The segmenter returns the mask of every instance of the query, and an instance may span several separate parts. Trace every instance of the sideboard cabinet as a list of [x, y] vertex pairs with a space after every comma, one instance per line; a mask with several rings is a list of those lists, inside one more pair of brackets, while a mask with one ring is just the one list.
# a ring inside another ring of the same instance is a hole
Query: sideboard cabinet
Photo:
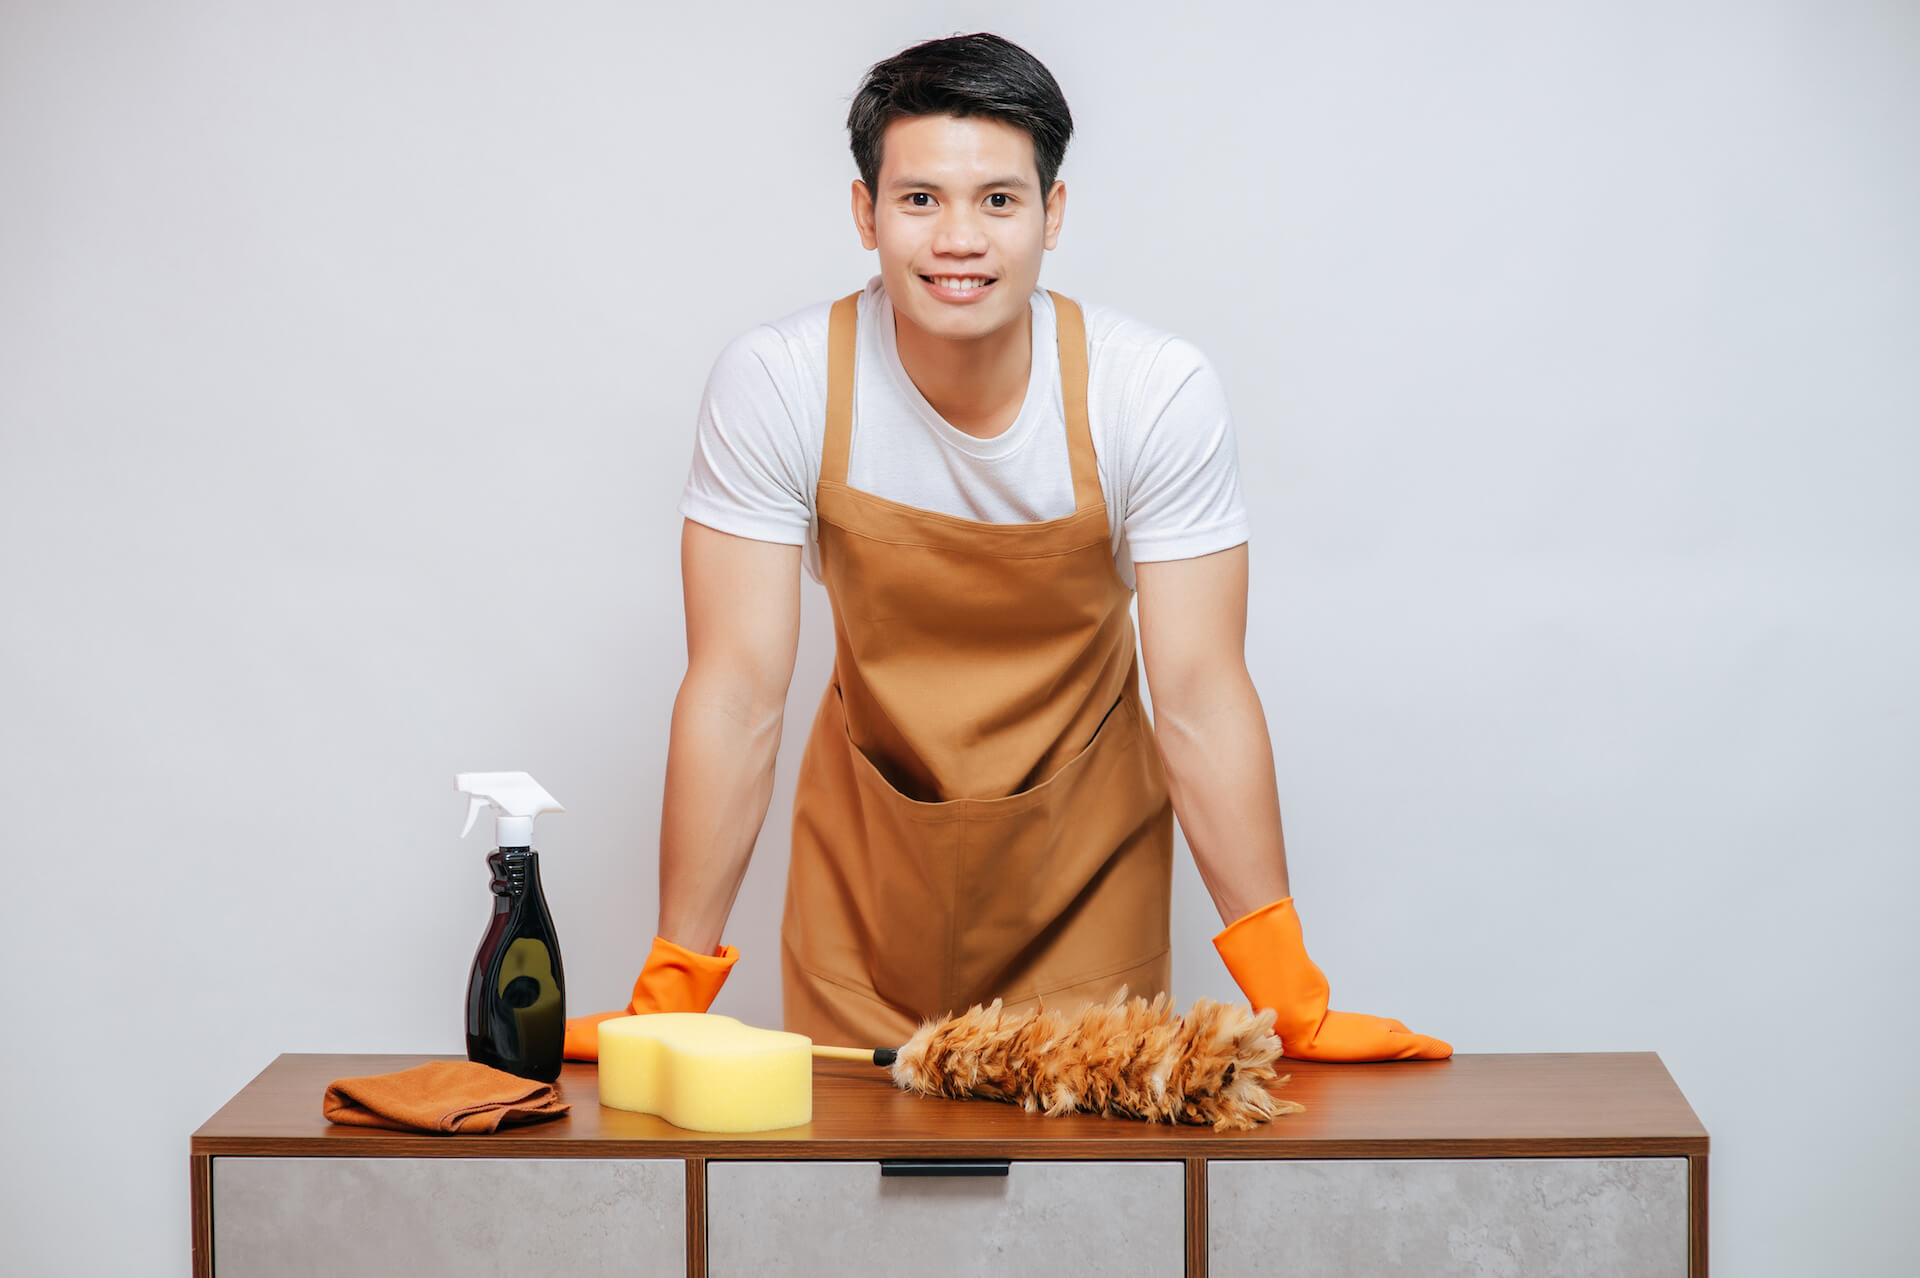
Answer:
[[518, 1276], [547, 1265], [571, 1278], [844, 1276], [885, 1272], [944, 1278], [1254, 1275], [1612, 1278], [1706, 1278], [1707, 1134], [1653, 1053], [1465, 1055], [1447, 1061], [1338, 1066], [1292, 1061], [1285, 1094], [1308, 1107], [1251, 1132], [1224, 1133], [1086, 1116], [1047, 1118], [994, 1102], [930, 1100], [897, 1092], [873, 1066], [816, 1061], [814, 1121], [800, 1128], [741, 1136], [685, 1132], [655, 1117], [599, 1107], [594, 1066], [568, 1064], [557, 1086], [575, 1108], [562, 1120], [481, 1136], [440, 1136], [332, 1126], [320, 1116], [321, 1094], [333, 1078], [403, 1069], [433, 1057], [289, 1055], [278, 1058], [191, 1137], [195, 1278]]

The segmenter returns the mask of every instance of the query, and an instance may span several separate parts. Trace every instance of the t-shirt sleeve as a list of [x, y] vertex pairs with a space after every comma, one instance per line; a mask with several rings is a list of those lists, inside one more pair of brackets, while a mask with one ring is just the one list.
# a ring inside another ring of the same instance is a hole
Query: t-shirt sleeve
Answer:
[[1222, 384], [1208, 360], [1196, 346], [1182, 338], [1170, 337], [1157, 353], [1142, 385], [1137, 423], [1139, 446], [1126, 502], [1124, 526], [1133, 562], [1148, 562], [1197, 557], [1242, 544], [1248, 540], [1248, 520], [1240, 486], [1234, 431]]
[[797, 376], [779, 333], [764, 324], [737, 337], [722, 350], [711, 369], [699, 408], [691, 468], [678, 510], [685, 517], [731, 535], [784, 544], [806, 545], [810, 527], [809, 481], [793, 383]]

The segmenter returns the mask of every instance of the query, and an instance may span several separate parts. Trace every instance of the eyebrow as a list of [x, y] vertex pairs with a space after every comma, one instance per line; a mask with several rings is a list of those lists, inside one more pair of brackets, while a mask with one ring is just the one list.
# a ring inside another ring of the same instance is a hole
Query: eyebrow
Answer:
[[[888, 184], [888, 190], [893, 191], [908, 189], [926, 189], [940, 192], [944, 189], [939, 183], [926, 179], [913, 176], [905, 176], [896, 179]], [[1022, 176], [1006, 176], [982, 183], [978, 189], [983, 190], [1002, 187], [1026, 189], [1034, 185]]]

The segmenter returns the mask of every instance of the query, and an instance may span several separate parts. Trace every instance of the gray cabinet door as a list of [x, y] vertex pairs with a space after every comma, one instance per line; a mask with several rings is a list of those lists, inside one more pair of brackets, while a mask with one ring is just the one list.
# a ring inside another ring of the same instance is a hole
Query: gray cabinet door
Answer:
[[1012, 1162], [1005, 1177], [883, 1177], [877, 1162], [716, 1161], [707, 1164], [708, 1266], [709, 1278], [835, 1278], [884, 1273], [929, 1278], [1108, 1278], [1180, 1275], [1184, 1265], [1184, 1166], [1176, 1162]]
[[563, 1271], [570, 1278], [636, 1278], [643, 1275], [685, 1275], [686, 1165], [680, 1160], [218, 1157], [213, 1162], [214, 1269], [218, 1278], [463, 1278]]
[[1210, 1161], [1208, 1165], [1208, 1244], [1211, 1278], [1284, 1275], [1342, 1276], [1408, 1275], [1441, 1278], [1685, 1278], [1688, 1266], [1687, 1166], [1684, 1158], [1558, 1159]]

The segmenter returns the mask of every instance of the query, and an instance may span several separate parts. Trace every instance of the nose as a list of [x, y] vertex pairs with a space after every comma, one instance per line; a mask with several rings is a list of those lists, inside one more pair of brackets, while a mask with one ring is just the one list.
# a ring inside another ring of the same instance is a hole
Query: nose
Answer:
[[944, 256], [974, 256], [984, 253], [988, 246], [987, 236], [979, 214], [956, 203], [943, 210], [935, 230], [931, 248], [936, 254]]

